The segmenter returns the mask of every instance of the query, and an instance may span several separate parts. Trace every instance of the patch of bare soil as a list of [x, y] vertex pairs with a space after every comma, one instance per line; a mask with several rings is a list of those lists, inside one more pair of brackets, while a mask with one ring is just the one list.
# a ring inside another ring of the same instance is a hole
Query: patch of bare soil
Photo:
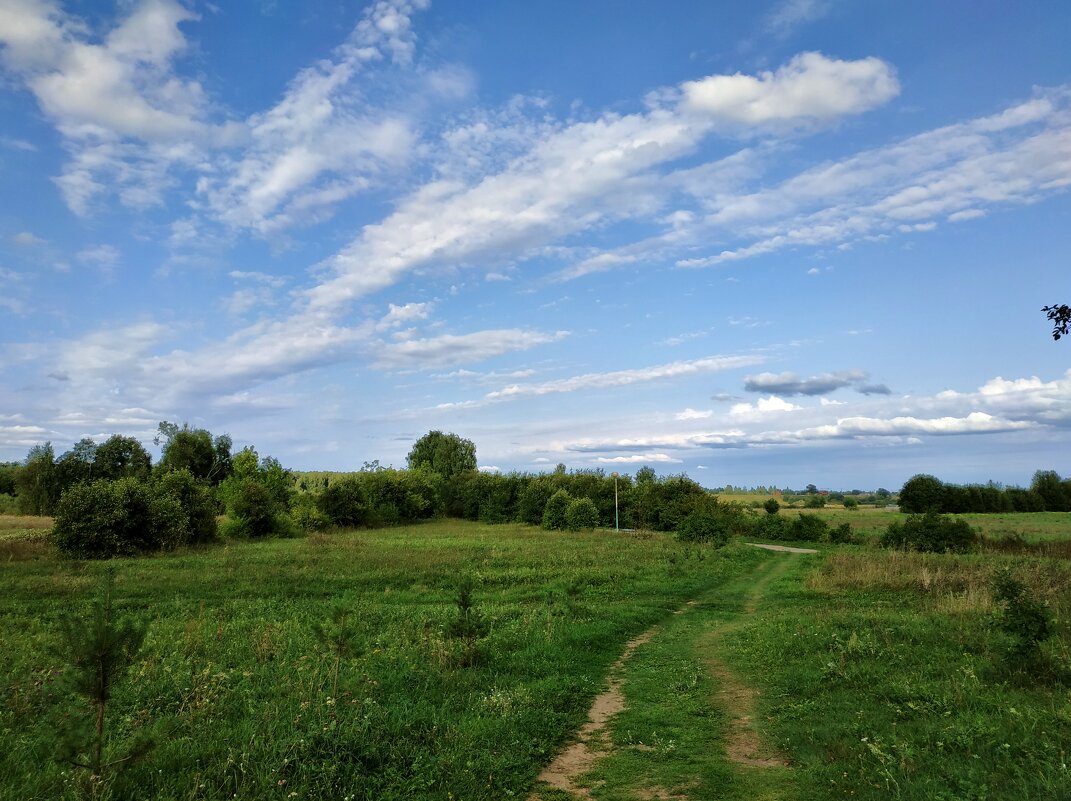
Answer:
[[771, 544], [749, 543], [744, 544], [771, 551], [806, 554], [817, 553], [817, 549], [804, 548]]
[[[627, 643], [621, 655], [611, 668], [607, 689], [596, 697], [588, 712], [588, 720], [579, 731], [578, 741], [567, 748], [540, 773], [537, 780], [583, 798], [590, 798], [590, 790], [575, 784], [576, 779], [591, 769], [604, 747], [603, 737], [608, 721], [625, 707], [620, 673], [623, 666], [637, 648], [649, 641], [653, 636], [657, 627], [653, 627]], [[528, 801], [533, 801], [539, 797], [534, 791]]]

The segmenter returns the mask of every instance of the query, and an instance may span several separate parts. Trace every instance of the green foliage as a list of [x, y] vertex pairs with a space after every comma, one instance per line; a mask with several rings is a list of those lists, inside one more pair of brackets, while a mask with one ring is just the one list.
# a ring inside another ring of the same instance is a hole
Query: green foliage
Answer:
[[816, 515], [803, 513], [799, 513], [797, 517], [786, 526], [784, 539], [792, 541], [799, 541], [818, 542], [828, 538], [829, 534], [829, 526], [825, 520]]
[[684, 542], [708, 543], [717, 548], [722, 547], [728, 543], [732, 534], [727, 517], [707, 510], [699, 510], [689, 514], [682, 519], [677, 530], [677, 538]]
[[463, 472], [476, 470], [477, 464], [475, 446], [473, 442], [452, 433], [446, 434], [436, 430], [428, 433], [415, 442], [407, 458], [407, 463], [410, 468], [423, 468], [436, 473], [447, 479]]
[[821, 541], [836, 544], [860, 544], [861, 539], [853, 533], [851, 526], [846, 522], [836, 526], [827, 526], [827, 530], [821, 537]]
[[176, 498], [184, 511], [187, 522], [187, 531], [186, 542], [197, 544], [212, 542], [217, 538], [218, 532], [215, 495], [206, 481], [196, 479], [186, 470], [177, 470], [162, 475], [157, 482], [157, 489]]
[[780, 508], [780, 504], [776, 499], [771, 497], [762, 504], [762, 506], [769, 515], [778, 515]]
[[292, 498], [290, 504], [290, 516], [296, 526], [305, 533], [320, 532], [329, 529], [332, 525], [332, 520], [319, 509], [316, 497], [309, 493], [297, 493]]
[[159, 424], [155, 442], [162, 445], [160, 468], [163, 472], [186, 469], [196, 478], [208, 480], [212, 485], [217, 485], [230, 475], [232, 466], [231, 452], [232, 440], [228, 435], [221, 435], [213, 439], [210, 433], [203, 429], [193, 429], [185, 422], [181, 428], [176, 424], [164, 421]]
[[458, 664], [463, 667], [472, 667], [479, 662], [479, 641], [486, 637], [490, 627], [480, 611], [474, 604], [472, 596], [473, 590], [473, 581], [471, 576], [465, 575], [460, 582], [456, 599], [456, 617], [447, 625], [446, 637], [461, 641], [462, 649], [458, 659]]
[[548, 476], [539, 476], [529, 480], [519, 494], [517, 516], [518, 521], [533, 525], [541, 525], [547, 502], [557, 490], [556, 483]]
[[1023, 672], [1035, 678], [1051, 678], [1054, 671], [1040, 648], [1043, 643], [1055, 634], [1055, 621], [1052, 612], [1046, 604], [1036, 598], [1020, 580], [1016, 579], [1009, 568], [1003, 568], [996, 573], [993, 580], [993, 599], [1002, 606], [1000, 627], [1013, 638], [1013, 642], [1006, 656], [1006, 664], [1013, 670]]
[[890, 524], [881, 538], [882, 547], [940, 553], [949, 552], [968, 552], [976, 546], [978, 539], [977, 532], [964, 520], [930, 512], [923, 515], [911, 515], [904, 523], [896, 522]]
[[815, 494], [808, 497], [804, 504], [805, 508], [817, 509], [818, 508], [824, 508], [826, 504], [826, 497], [816, 494]]
[[331, 698], [334, 702], [338, 697], [338, 686], [341, 664], [344, 659], [352, 658], [359, 655], [361, 650], [358, 644], [357, 628], [355, 616], [343, 606], [335, 606], [329, 623], [313, 622], [313, 632], [318, 642], [332, 660], [332, 685]]
[[899, 495], [899, 504], [902, 511], [913, 514], [942, 511], [944, 495], [944, 484], [938, 479], [931, 475], [923, 474], [917, 474], [904, 483]]
[[1045, 511], [1071, 511], [1071, 482], [1062, 480], [1057, 472], [1050, 470], [1045, 471], [1039, 470], [1033, 476], [1030, 489], [1043, 499]]
[[787, 520], [783, 517], [776, 513], [768, 513], [759, 517], [755, 524], [753, 535], [757, 538], [765, 540], [782, 540], [786, 538]]
[[33, 515], [52, 515], [60, 496], [60, 487], [57, 481], [55, 455], [51, 442], [31, 448], [24, 463], [16, 477], [16, 484], [20, 511], [24, 514]]
[[147, 480], [151, 473], [151, 456], [137, 439], [116, 434], [95, 448], [92, 466], [92, 475], [94, 479], [116, 479], [130, 477]]
[[114, 608], [115, 572], [107, 569], [104, 574], [98, 597], [93, 601], [92, 615], [88, 621], [71, 614], [60, 619], [61, 642], [53, 651], [65, 667], [60, 679], [60, 685], [82, 699], [84, 706], [59, 719], [60, 744], [57, 755], [61, 762], [88, 771], [89, 794], [96, 799], [107, 785], [111, 769], [126, 762], [134, 753], [108, 761], [105, 756], [107, 709], [115, 688], [137, 656], [145, 637], [146, 626], [131, 619], [119, 619]]
[[346, 527], [359, 527], [367, 524], [369, 512], [369, 498], [364, 486], [356, 477], [349, 477], [330, 485], [317, 497], [317, 505], [320, 512], [335, 525]]
[[574, 498], [565, 509], [565, 528], [571, 531], [591, 530], [599, 526], [599, 511], [594, 502], [589, 497]]
[[859, 506], [859, 502], [854, 498], [845, 498], [843, 501], [843, 505], [846, 510], [852, 511], [856, 511]]
[[168, 492], [133, 477], [114, 481], [100, 481], [75, 485], [64, 494], [56, 510], [53, 536], [60, 553], [77, 558], [104, 558], [173, 548], [187, 541], [189, 536], [189, 519], [178, 498]]
[[227, 481], [234, 481], [229, 496], [228, 515], [243, 521], [247, 536], [254, 538], [268, 537], [276, 532], [276, 519], [283, 509], [264, 484], [254, 478], [246, 478], [240, 479], [233, 477]]
[[542, 518], [542, 527], [547, 530], [563, 530], [566, 526], [566, 516], [572, 497], [567, 490], [561, 489], [554, 493], [548, 500]]

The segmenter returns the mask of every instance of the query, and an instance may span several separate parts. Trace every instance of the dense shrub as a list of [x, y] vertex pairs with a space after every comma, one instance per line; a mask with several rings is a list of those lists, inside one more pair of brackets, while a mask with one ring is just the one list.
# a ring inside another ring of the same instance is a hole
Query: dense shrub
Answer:
[[346, 527], [364, 526], [368, 521], [369, 499], [364, 487], [355, 477], [349, 477], [329, 485], [317, 499], [317, 505], [320, 512], [335, 525]]
[[929, 512], [923, 515], [912, 515], [904, 523], [896, 522], [890, 524], [880, 541], [883, 547], [942, 553], [947, 552], [965, 552], [973, 549], [978, 539], [976, 531], [964, 520]]
[[191, 543], [206, 543], [215, 540], [218, 534], [216, 518], [217, 506], [214, 494], [206, 482], [194, 478], [190, 472], [183, 469], [167, 473], [160, 477], [157, 484], [160, 491], [174, 496], [179, 502], [187, 517], [188, 536], [187, 541]]
[[78, 558], [103, 558], [173, 548], [187, 541], [189, 537], [189, 518], [177, 497], [158, 487], [131, 477], [117, 480], [78, 484], [67, 490], [58, 503], [53, 534], [60, 553]]
[[829, 533], [829, 527], [826, 521], [816, 515], [811, 514], [799, 513], [797, 519], [793, 520], [786, 526], [784, 539], [795, 541], [819, 542], [828, 537]]
[[820, 541], [838, 544], [859, 544], [862, 540], [854, 534], [849, 523], [843, 523], [837, 526], [828, 526], [826, 532]]
[[780, 504], [775, 498], [768, 498], [762, 505], [762, 506], [768, 514], [773, 515], [779, 514]]
[[776, 513], [768, 513], [759, 517], [754, 526], [753, 532], [753, 536], [760, 539], [775, 540], [781, 540], [785, 539], [787, 524], [787, 519]]
[[[267, 537], [277, 532], [277, 519], [284, 510], [264, 484], [252, 478], [239, 479], [235, 485], [228, 509], [228, 514], [244, 524], [246, 536], [254, 538]], [[233, 475], [228, 481], [234, 480]]]
[[566, 514], [572, 499], [570, 495], [566, 490], [562, 489], [554, 493], [547, 502], [542, 519], [542, 528], [549, 530], [563, 530], [566, 525]]
[[730, 516], [717, 514], [708, 510], [701, 510], [690, 513], [680, 521], [677, 531], [678, 539], [685, 542], [708, 543], [720, 548], [729, 542], [732, 532], [730, 528], [731, 520]]
[[541, 525], [547, 502], [556, 491], [555, 483], [547, 476], [538, 476], [527, 481], [518, 494], [517, 515], [517, 521], [532, 525]]
[[597, 528], [599, 524], [599, 511], [594, 502], [588, 497], [572, 499], [565, 511], [565, 527], [571, 531], [577, 531]]
[[318, 508], [316, 497], [309, 493], [298, 493], [291, 498], [290, 507], [290, 516], [296, 526], [302, 531], [306, 533], [323, 531], [331, 527], [332, 523], [331, 519]]

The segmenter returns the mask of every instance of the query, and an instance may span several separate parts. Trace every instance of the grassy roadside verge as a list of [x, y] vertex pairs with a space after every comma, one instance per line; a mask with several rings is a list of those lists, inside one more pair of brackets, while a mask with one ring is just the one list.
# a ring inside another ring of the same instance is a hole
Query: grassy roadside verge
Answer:
[[[722, 554], [684, 546], [663, 535], [553, 534], [522, 526], [488, 526], [445, 520], [421, 526], [255, 543], [232, 543], [199, 551], [116, 561], [119, 577], [116, 595], [121, 612], [150, 621], [144, 649], [111, 703], [108, 749], [115, 754], [140, 735], [156, 735], [156, 748], [114, 777], [112, 796], [163, 799], [279, 798], [494, 799], [524, 796], [539, 769], [583, 721], [588, 706], [625, 641], [669, 615], [689, 598], [732, 579], [764, 557], [743, 547]], [[51, 799], [76, 797], [77, 776], [53, 760], [57, 737], [47, 722], [56, 715], [77, 713], [76, 699], [56, 692], [61, 664], [51, 652], [61, 614], [84, 613], [104, 565], [45, 557], [0, 564], [0, 619], [6, 646], [0, 653], [0, 741], [0, 798]], [[469, 667], [462, 642], [449, 638], [459, 578], [472, 577], [475, 604], [489, 627]], [[315, 624], [329, 624], [335, 609], [347, 610], [354, 627], [354, 656], [341, 660], [337, 692], [333, 693], [333, 660], [315, 636]]]

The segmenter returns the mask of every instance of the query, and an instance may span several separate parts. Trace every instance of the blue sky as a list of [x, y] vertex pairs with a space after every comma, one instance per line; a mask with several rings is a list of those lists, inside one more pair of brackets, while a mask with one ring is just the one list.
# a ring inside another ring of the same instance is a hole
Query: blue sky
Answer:
[[1065, 3], [780, 1], [764, 3], [431, 1], [321, 4], [0, 0], [0, 459], [21, 459], [30, 446], [50, 439], [61, 452], [80, 438], [123, 433], [151, 441], [158, 420], [189, 421], [303, 469], [354, 469], [372, 459], [401, 466], [413, 439], [434, 428], [472, 438], [484, 469], [594, 468], [688, 473], [705, 484], [894, 488], [923, 470], [951, 481], [1027, 482], [1038, 467], [1070, 473], [1071, 350], [1051, 339], [1040, 306], [1071, 301], [1067, 254], [1071, 251], [1071, 8]]

